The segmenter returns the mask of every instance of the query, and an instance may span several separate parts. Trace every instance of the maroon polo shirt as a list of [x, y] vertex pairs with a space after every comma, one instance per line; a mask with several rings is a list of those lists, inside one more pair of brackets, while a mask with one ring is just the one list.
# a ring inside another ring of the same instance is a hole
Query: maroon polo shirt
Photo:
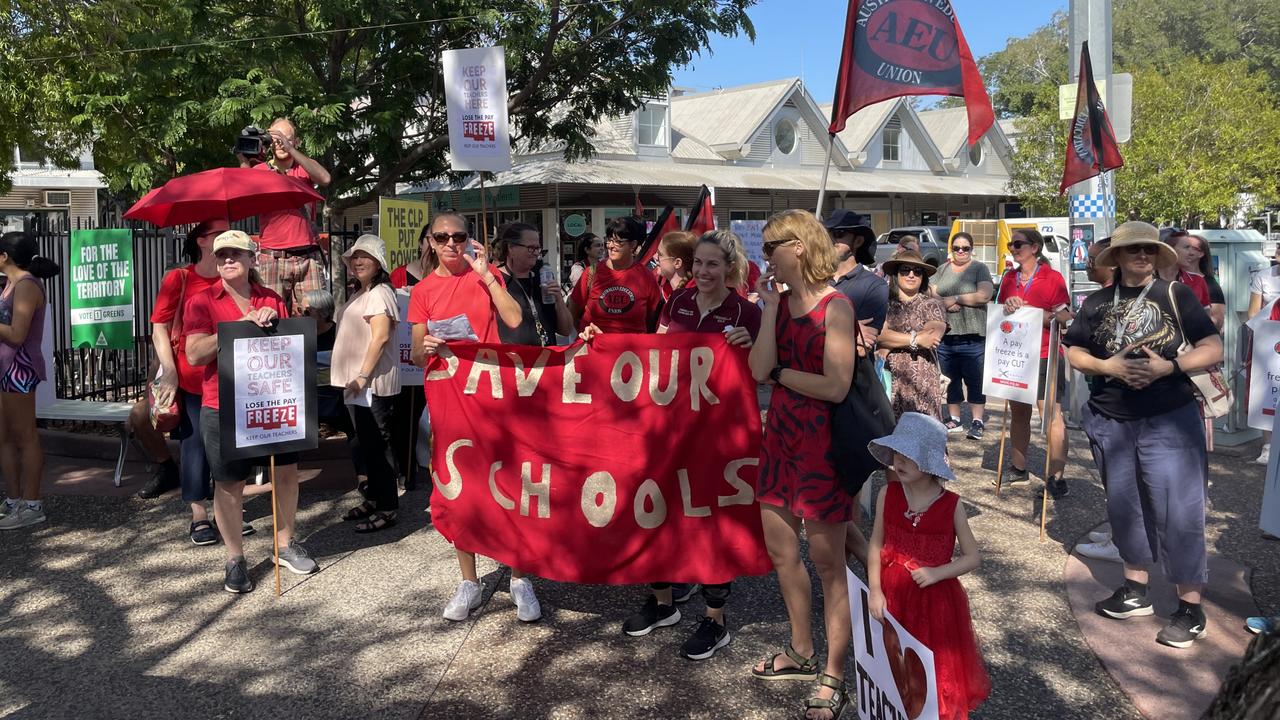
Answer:
[[728, 326], [746, 328], [754, 340], [758, 333], [761, 321], [761, 311], [755, 304], [751, 303], [735, 292], [729, 292], [721, 305], [703, 315], [697, 305], [697, 287], [683, 288], [674, 293], [662, 309], [660, 325], [667, 327], [667, 333], [687, 332], [720, 333]]

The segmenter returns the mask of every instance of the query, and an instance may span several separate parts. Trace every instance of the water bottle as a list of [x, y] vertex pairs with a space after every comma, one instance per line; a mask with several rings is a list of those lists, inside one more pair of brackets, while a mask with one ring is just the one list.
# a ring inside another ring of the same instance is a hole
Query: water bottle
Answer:
[[542, 302], [545, 304], [554, 304], [556, 297], [554, 289], [548, 287], [548, 285], [555, 282], [555, 274], [553, 269], [548, 265], [544, 264], [541, 268], [539, 274], [539, 281], [542, 288]]

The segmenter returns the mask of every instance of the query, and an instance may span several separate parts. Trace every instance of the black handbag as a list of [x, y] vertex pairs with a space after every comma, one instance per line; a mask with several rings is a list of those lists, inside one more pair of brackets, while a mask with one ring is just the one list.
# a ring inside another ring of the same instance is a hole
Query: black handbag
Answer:
[[842, 401], [832, 404], [831, 423], [832, 450], [837, 479], [842, 490], [852, 495], [856, 495], [874, 471], [881, 468], [881, 464], [871, 454], [868, 447], [870, 441], [889, 435], [893, 432], [896, 421], [889, 399], [875, 371], [874, 354], [869, 350], [866, 356], [858, 356], [857, 349], [862, 343], [861, 325], [855, 321], [856, 337], [853, 379], [849, 391]]

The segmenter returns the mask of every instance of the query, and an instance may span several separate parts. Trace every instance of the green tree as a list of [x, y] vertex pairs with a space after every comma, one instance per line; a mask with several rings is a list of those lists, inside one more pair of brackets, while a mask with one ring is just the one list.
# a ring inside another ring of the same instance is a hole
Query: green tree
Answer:
[[305, 150], [332, 168], [331, 205], [338, 210], [393, 191], [397, 183], [426, 181], [447, 174], [447, 128], [440, 65], [441, 50], [488, 45], [505, 46], [513, 140], [531, 148], [559, 141], [570, 159], [591, 154], [591, 125], [601, 117], [634, 110], [645, 96], [663, 93], [671, 82], [671, 71], [707, 49], [711, 34], [755, 36], [746, 11], [756, 0], [586, 0], [575, 2], [552, 0], [293, 0], [107, 0], [51, 6], [46, 0], [11, 0], [9, 19], [13, 50], [3, 53], [0, 94], [19, 91], [9, 87], [13, 76], [61, 78], [56, 88], [44, 88], [40, 98], [60, 118], [59, 135], [92, 142], [97, 161], [113, 190], [139, 192], [176, 174], [230, 163], [229, 145], [243, 125], [268, 123], [281, 114], [295, 119]]

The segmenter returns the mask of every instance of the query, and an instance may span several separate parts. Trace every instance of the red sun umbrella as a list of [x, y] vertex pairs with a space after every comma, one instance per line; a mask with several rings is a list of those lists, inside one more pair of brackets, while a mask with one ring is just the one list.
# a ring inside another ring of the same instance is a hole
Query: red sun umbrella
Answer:
[[147, 221], [159, 227], [188, 224], [216, 218], [224, 218], [233, 221], [273, 211], [294, 209], [324, 199], [301, 180], [278, 173], [238, 167], [214, 169], [175, 178], [148, 193], [124, 214], [126, 219]]

